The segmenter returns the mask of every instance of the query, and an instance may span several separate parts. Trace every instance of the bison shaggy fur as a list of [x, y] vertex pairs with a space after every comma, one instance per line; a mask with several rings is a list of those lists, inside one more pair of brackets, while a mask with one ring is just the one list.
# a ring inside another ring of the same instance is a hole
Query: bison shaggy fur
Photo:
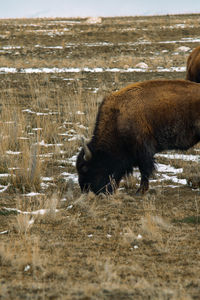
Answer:
[[200, 141], [200, 85], [189, 81], [181, 80], [151, 80], [133, 84], [111, 94], [104, 99], [99, 108], [94, 129], [92, 138], [88, 143], [84, 145], [77, 158], [76, 166], [78, 173], [80, 187], [83, 192], [93, 191], [95, 194], [102, 193], [112, 193], [118, 186], [123, 176], [129, 174], [133, 171], [133, 167], [139, 167], [141, 178], [140, 186], [137, 193], [142, 194], [148, 190], [150, 177], [155, 168], [154, 159], [154, 154], [166, 150], [186, 150]]
[[188, 58], [187, 62], [186, 75], [186, 79], [192, 81], [199, 83], [200, 83], [200, 46], [198, 46], [192, 51]]

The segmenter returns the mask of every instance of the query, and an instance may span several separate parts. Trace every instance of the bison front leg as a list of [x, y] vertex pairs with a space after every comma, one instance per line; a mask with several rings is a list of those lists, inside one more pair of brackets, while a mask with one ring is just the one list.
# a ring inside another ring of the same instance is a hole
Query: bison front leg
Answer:
[[137, 197], [138, 196], [143, 195], [147, 190], [148, 192], [149, 186], [149, 178], [143, 175], [141, 175], [141, 177], [140, 186], [136, 192]]
[[143, 151], [143, 155], [141, 155], [139, 160], [139, 164], [138, 164], [141, 175], [140, 187], [139, 188], [136, 193], [136, 195], [142, 195], [149, 190], [149, 178], [152, 174], [155, 168], [154, 164], [154, 160], [153, 155], [150, 151], [145, 151], [145, 154]]

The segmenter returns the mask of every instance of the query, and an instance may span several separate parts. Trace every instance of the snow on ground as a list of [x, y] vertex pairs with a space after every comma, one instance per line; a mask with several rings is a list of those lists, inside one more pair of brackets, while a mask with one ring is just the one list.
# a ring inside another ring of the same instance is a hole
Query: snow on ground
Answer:
[[0, 235], [5, 234], [9, 233], [8, 232], [8, 230], [0, 232]]
[[[164, 41], [152, 42], [148, 40], [143, 40], [141, 39], [136, 42], [121, 42], [117, 43], [107, 42], [87, 42], [73, 43], [73, 42], [65, 44], [64, 46], [59, 45], [55, 46], [49, 46], [37, 44], [36, 43], [35, 48], [52, 49], [56, 49], [61, 50], [65, 48], [77, 48], [81, 46], [90, 47], [101, 47], [106, 46], [104, 47], [111, 46], [132, 46], [134, 47], [139, 45], [164, 44], [183, 44], [186, 42], [194, 43], [198, 43], [200, 42], [200, 38], [198, 37], [193, 37], [189, 38], [182, 38], [179, 40], [168, 40]], [[1, 52], [2, 51], [11, 50], [18, 50], [26, 47], [22, 46], [14, 45], [7, 45], [0, 47]], [[58, 30], [57, 34], [61, 35], [63, 33], [59, 31]], [[48, 30], [41, 30], [48, 33], [49, 34]], [[52, 31], [52, 34], [56, 34], [56, 31]], [[188, 48], [187, 51], [189, 50]]]
[[[43, 215], [51, 211], [49, 210], [51, 209], [42, 209], [34, 211], [29, 211], [31, 212], [25, 211], [24, 211], [14, 208], [10, 208], [4, 207], [2, 208], [6, 211], [15, 212], [20, 214], [29, 215]], [[60, 210], [55, 209], [55, 212], [57, 212]]]
[[164, 157], [170, 159], [178, 159], [188, 161], [194, 161], [198, 162], [199, 160], [199, 155], [193, 155], [179, 154], [177, 153], [169, 154], [160, 153], [155, 155], [158, 157]]
[[78, 183], [78, 176], [79, 175], [66, 172], [62, 172], [64, 173], [61, 173], [61, 176], [65, 178], [67, 181], [71, 179], [74, 183]]
[[191, 47], [181, 46], [177, 48], [178, 51], [183, 52], [187, 52], [191, 50], [191, 48], [189, 48]]
[[19, 69], [10, 67], [0, 67], [0, 74], [13, 73], [24, 73], [28, 74], [43, 73], [72, 73], [87, 72], [92, 73], [113, 72], [118, 72], [122, 73], [135, 72], [156, 72], [154, 71], [161, 72], [183, 72], [187, 71], [185, 66], [177, 67], [164, 68], [158, 66], [157, 69], [148, 69], [148, 67], [144, 68], [145, 67], [127, 68], [101, 68], [103, 67], [90, 68], [86, 67], [82, 68], [55, 68], [57, 67], [51, 68], [23, 68]]
[[40, 146], [47, 147], [61, 147], [64, 145], [62, 144], [48, 144], [43, 141], [45, 140], [43, 140], [37, 143], [36, 144]]
[[183, 168], [174, 168], [174, 167], [170, 165], [167, 165], [159, 163], [155, 166], [157, 166], [157, 172], [162, 173], [170, 173], [179, 174], [183, 172]]
[[5, 185], [0, 185], [0, 193], [2, 193], [6, 191], [10, 185], [9, 183], [8, 185], [4, 186]]

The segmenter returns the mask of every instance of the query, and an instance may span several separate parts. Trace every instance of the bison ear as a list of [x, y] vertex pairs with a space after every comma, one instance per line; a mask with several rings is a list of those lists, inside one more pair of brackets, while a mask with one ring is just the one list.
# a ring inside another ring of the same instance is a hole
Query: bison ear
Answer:
[[82, 146], [84, 150], [84, 160], [87, 161], [91, 160], [92, 156], [92, 154], [89, 148], [86, 143], [85, 139], [82, 137], [81, 142], [82, 142]]

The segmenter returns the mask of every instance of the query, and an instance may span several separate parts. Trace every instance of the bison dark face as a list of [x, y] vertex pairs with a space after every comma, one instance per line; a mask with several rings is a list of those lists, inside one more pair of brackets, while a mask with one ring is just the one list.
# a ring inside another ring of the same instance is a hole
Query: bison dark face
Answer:
[[104, 193], [112, 194], [115, 190], [116, 186], [116, 182], [114, 178], [114, 174], [112, 171], [112, 167], [110, 162], [106, 156], [101, 152], [92, 153], [92, 152], [86, 144], [79, 154], [77, 159], [76, 166], [78, 172], [79, 184], [82, 192], [86, 192], [93, 191], [95, 194]]

